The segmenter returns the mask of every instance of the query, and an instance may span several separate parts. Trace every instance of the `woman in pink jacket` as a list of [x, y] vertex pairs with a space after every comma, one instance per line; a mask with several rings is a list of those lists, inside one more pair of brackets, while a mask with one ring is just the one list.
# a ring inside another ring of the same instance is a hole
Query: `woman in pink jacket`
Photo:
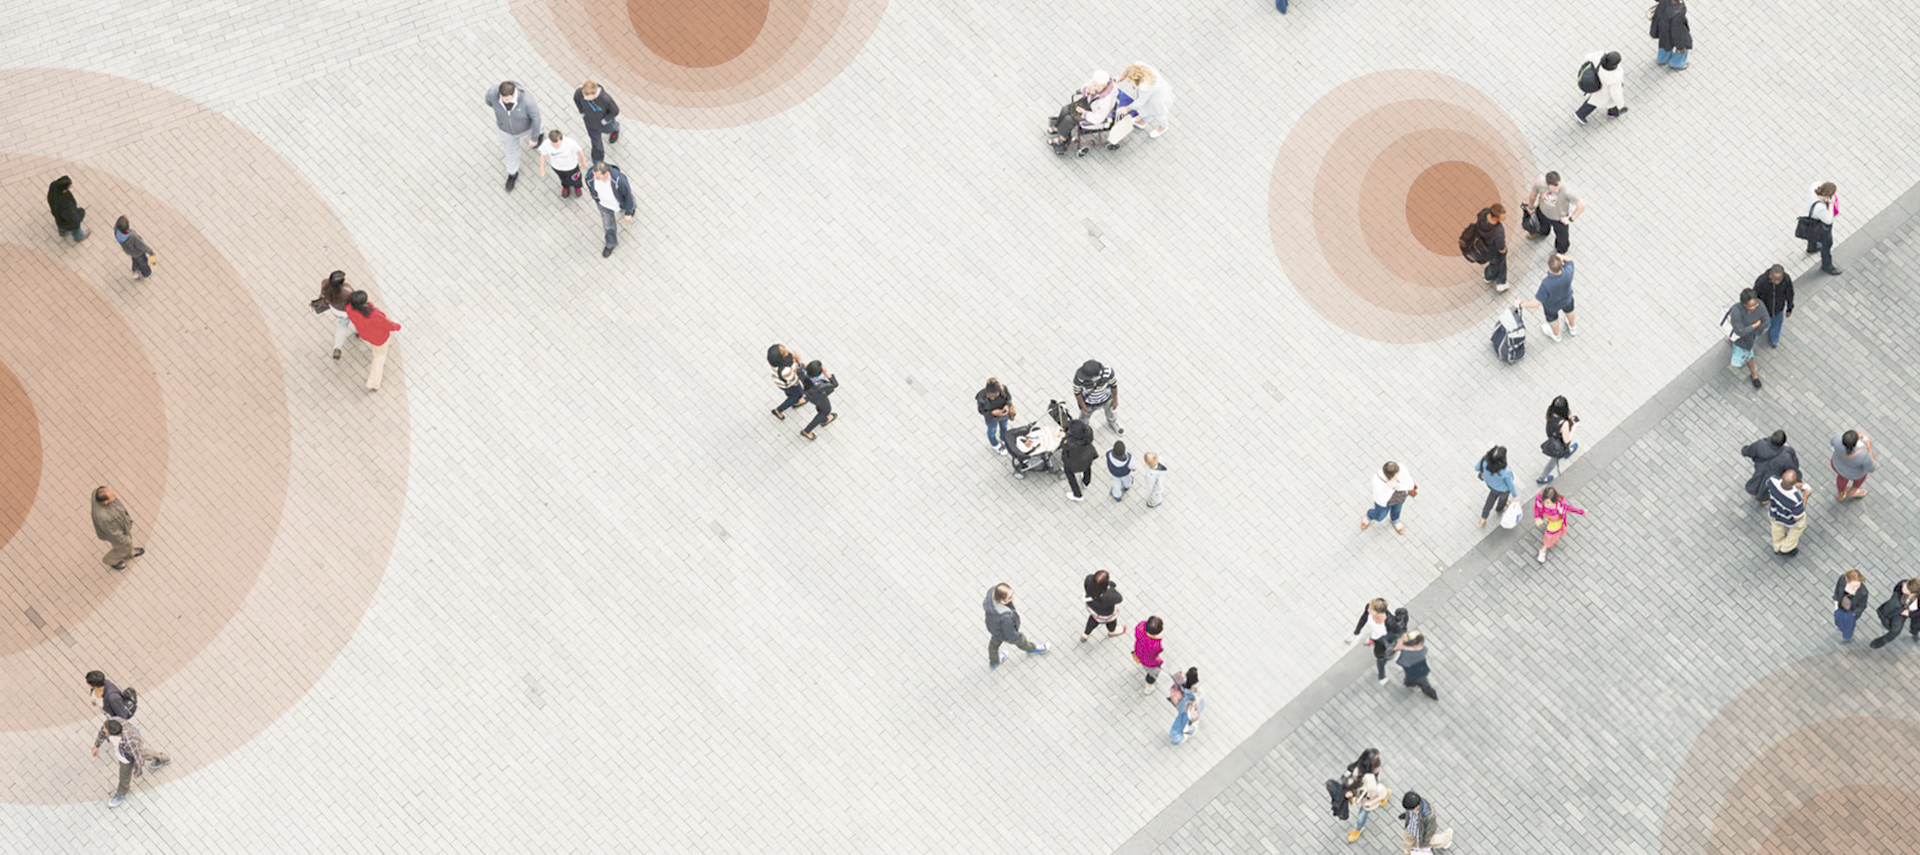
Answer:
[[1536, 526], [1545, 528], [1543, 544], [1537, 556], [1539, 562], [1544, 563], [1547, 559], [1547, 551], [1559, 542], [1569, 523], [1568, 513], [1584, 515], [1585, 511], [1569, 502], [1552, 487], [1546, 487], [1535, 499], [1533, 511]]

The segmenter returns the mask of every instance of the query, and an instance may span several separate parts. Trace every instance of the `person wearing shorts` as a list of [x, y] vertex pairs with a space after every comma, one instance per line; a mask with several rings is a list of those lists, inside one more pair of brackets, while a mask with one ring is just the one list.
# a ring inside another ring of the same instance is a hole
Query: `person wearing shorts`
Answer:
[[1556, 342], [1562, 341], [1559, 318], [1563, 312], [1566, 316], [1567, 332], [1577, 336], [1578, 330], [1572, 286], [1574, 271], [1573, 260], [1565, 254], [1557, 253], [1548, 260], [1548, 273], [1537, 288], [1534, 300], [1520, 299], [1515, 302], [1515, 308], [1538, 307], [1542, 309], [1546, 320], [1542, 327], [1543, 333]]
[[1729, 336], [1732, 346], [1730, 369], [1735, 370], [1746, 367], [1752, 387], [1757, 390], [1763, 385], [1757, 370], [1754, 350], [1761, 335], [1767, 328], [1770, 318], [1767, 309], [1759, 300], [1753, 288], [1741, 290], [1739, 302], [1729, 308], [1727, 318], [1731, 325]]

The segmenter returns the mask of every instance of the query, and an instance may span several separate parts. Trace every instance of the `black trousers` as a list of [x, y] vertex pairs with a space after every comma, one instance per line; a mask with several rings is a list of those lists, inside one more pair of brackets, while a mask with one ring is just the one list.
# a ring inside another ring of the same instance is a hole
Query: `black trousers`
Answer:
[[1083, 631], [1083, 635], [1091, 634], [1095, 627], [1104, 623], [1110, 633], [1117, 631], [1117, 618], [1110, 618], [1104, 621], [1099, 620], [1096, 616], [1089, 615], [1085, 627]]
[[1496, 284], [1505, 284], [1507, 280], [1507, 257], [1503, 254], [1497, 254], [1485, 265], [1484, 278], [1486, 282]]
[[1090, 485], [1092, 466], [1090, 461], [1082, 472], [1067, 471], [1066, 475], [1072, 494], [1076, 497], [1082, 497], [1082, 487]]
[[132, 256], [132, 272], [138, 273], [142, 279], [151, 275], [151, 269], [148, 255], [143, 253]]
[[1402, 684], [1410, 688], [1419, 688], [1423, 694], [1431, 699], [1438, 700], [1437, 692], [1430, 684], [1428, 675], [1423, 675], [1419, 677], [1407, 676]]
[[817, 428], [825, 424], [828, 417], [832, 411], [829, 397], [824, 396], [809, 397], [810, 402], [814, 404], [816, 411], [814, 416], [803, 430], [804, 433], [811, 433]]
[[1806, 252], [1811, 253], [1819, 252], [1821, 258], [1821, 265], [1823, 270], [1833, 267], [1831, 252], [1832, 246], [1832, 236], [1830, 230], [1826, 236], [1819, 240], [1807, 240]]
[[[1903, 616], [1896, 616], [1893, 620], [1891, 627], [1887, 633], [1870, 642], [1871, 646], [1878, 647], [1896, 639], [1906, 627], [1907, 618]], [[1920, 621], [1915, 621], [1912, 634], [1916, 639], [1920, 639]]]
[[1487, 520], [1492, 512], [1497, 511], [1504, 513], [1511, 497], [1506, 492], [1490, 489], [1483, 505], [1481, 520]]

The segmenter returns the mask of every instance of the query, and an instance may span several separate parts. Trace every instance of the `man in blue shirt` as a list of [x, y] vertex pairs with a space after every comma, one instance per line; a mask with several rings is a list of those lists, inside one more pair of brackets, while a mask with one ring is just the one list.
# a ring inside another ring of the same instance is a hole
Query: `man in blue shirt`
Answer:
[[1565, 254], [1555, 254], [1549, 259], [1547, 276], [1543, 279], [1533, 300], [1520, 299], [1515, 302], [1516, 308], [1539, 307], [1544, 310], [1546, 321], [1541, 328], [1547, 336], [1557, 342], [1563, 340], [1559, 330], [1559, 315], [1564, 312], [1566, 316], [1567, 330], [1570, 334], [1577, 335], [1578, 331], [1572, 287], [1574, 268], [1573, 260]]

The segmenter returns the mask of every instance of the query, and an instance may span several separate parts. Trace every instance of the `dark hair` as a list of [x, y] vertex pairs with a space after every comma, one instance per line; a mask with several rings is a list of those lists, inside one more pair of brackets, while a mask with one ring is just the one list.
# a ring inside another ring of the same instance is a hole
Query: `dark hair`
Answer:
[[1570, 418], [1570, 406], [1565, 395], [1554, 397], [1547, 410], [1547, 417], [1550, 421], [1557, 416], [1562, 419]]
[[1080, 368], [1077, 376], [1091, 380], [1095, 378], [1104, 371], [1104, 367], [1098, 360], [1087, 360]]
[[498, 88], [498, 94], [502, 97], [514, 95], [516, 91], [516, 87], [511, 81], [506, 82], [502, 82]]
[[1491, 217], [1502, 217], [1507, 212], [1503, 205], [1497, 202], [1489, 206], [1488, 210]]
[[345, 301], [346, 293], [346, 275], [344, 271], [336, 270], [331, 272], [322, 284], [321, 299], [330, 305], [336, 307]]
[[1379, 768], [1380, 763], [1378, 750], [1374, 748], [1369, 748], [1364, 750], [1357, 760], [1347, 768], [1354, 772], [1356, 776], [1376, 772]]
[[1750, 288], [1743, 288], [1740, 293], [1739, 298], [1742, 303], [1755, 299], [1755, 290], [1749, 287]]
[[85, 680], [88, 685], [96, 688], [104, 686], [106, 681], [104, 673], [98, 670], [88, 672], [85, 676]]
[[1547, 503], [1558, 503], [1564, 497], [1554, 488], [1549, 486], [1543, 489], [1540, 498]]
[[806, 366], [806, 370], [809, 376], [818, 376], [823, 373], [823, 369], [821, 361], [817, 359], [809, 362]]
[[1403, 809], [1410, 810], [1417, 808], [1422, 804], [1422, 797], [1415, 791], [1408, 790], [1404, 795], [1402, 801], [1402, 805]]
[[1613, 70], [1617, 69], [1622, 58], [1618, 52], [1606, 52], [1601, 59], [1600, 67], [1607, 70]]
[[130, 231], [129, 221], [127, 217], [122, 215], [115, 221], [115, 228], [117, 231], [126, 232]]
[[1775, 430], [1768, 438], [1771, 444], [1777, 446], [1784, 446], [1787, 442], [1787, 436], [1784, 430]]
[[1162, 619], [1158, 616], [1150, 616], [1145, 622], [1145, 626], [1149, 634], [1159, 635], [1164, 625]]
[[1115, 455], [1126, 455], [1126, 447], [1123, 441], [1116, 440], [1111, 449], [1111, 453]]
[[117, 736], [122, 734], [123, 730], [122, 724], [120, 720], [111, 718], [105, 722], [103, 729], [109, 734]]
[[1090, 598], [1097, 597], [1114, 586], [1107, 570], [1100, 570], [1088, 576], [1083, 585], [1086, 596]]
[[347, 300], [348, 304], [363, 314], [370, 315], [371, 313], [367, 293], [362, 290], [355, 290], [348, 296]]
[[1183, 687], [1190, 688], [1197, 685], [1199, 681], [1199, 673], [1197, 667], [1190, 667], [1185, 674], [1181, 684]]
[[1489, 449], [1483, 457], [1483, 462], [1488, 473], [1495, 473], [1505, 470], [1507, 466], [1507, 448], [1497, 445]]
[[1848, 430], [1842, 434], [1842, 445], [1850, 452], [1854, 450], [1859, 440], [1859, 434], [1857, 430]]
[[769, 346], [767, 350], [767, 360], [770, 366], [778, 368], [785, 367], [791, 364], [793, 360], [790, 354], [783, 353], [783, 348], [781, 344], [776, 343]]
[[551, 142], [559, 142], [563, 137], [562, 132], [558, 129], [549, 131], [548, 138]]
[[1768, 274], [1779, 273], [1785, 276], [1785, 271], [1783, 266], [1779, 264], [1775, 264], [1770, 267], [1767, 272]]
[[1560, 182], [1560, 174], [1556, 171], [1548, 171], [1544, 177], [1545, 183], [1550, 186], [1557, 186]]
[[105, 501], [103, 493], [109, 489], [106, 485], [98, 486], [93, 494], [95, 501]]

